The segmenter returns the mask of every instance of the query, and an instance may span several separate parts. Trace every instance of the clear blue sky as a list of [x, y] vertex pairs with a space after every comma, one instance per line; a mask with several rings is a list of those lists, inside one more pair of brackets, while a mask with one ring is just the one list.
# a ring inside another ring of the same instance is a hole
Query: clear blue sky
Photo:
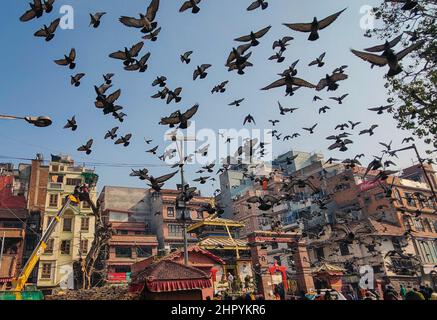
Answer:
[[[243, 119], [249, 113], [255, 117], [258, 128], [269, 128], [268, 119], [281, 119], [278, 130], [286, 134], [301, 132], [301, 128], [320, 123], [314, 135], [302, 134], [301, 138], [288, 142], [275, 142], [274, 151], [276, 155], [291, 149], [324, 152], [327, 157], [353, 157], [356, 153], [377, 154], [382, 150], [377, 141], [400, 143], [409, 133], [398, 130], [390, 116], [377, 116], [366, 109], [387, 103], [383, 77], [385, 69], [370, 70], [369, 65], [359, 60], [350, 53], [349, 48], [363, 49], [380, 41], [365, 38], [359, 24], [361, 5], [377, 5], [377, 0], [333, 0], [329, 1], [309, 0], [305, 1], [271, 0], [269, 8], [264, 11], [246, 12], [251, 0], [203, 0], [200, 14], [178, 13], [182, 1], [162, 0], [157, 18], [162, 30], [157, 43], [146, 42], [142, 52], [151, 51], [149, 70], [145, 74], [124, 72], [121, 62], [107, 57], [109, 53], [141, 41], [139, 30], [125, 27], [117, 21], [121, 15], [136, 16], [140, 12], [144, 12], [149, 1], [139, 0], [122, 1], [110, 0], [57, 0], [52, 14], [22, 24], [18, 18], [28, 7], [27, 1], [5, 1], [0, 12], [2, 46], [0, 64], [2, 75], [0, 79], [0, 113], [20, 115], [49, 115], [55, 122], [50, 128], [40, 129], [15, 121], [0, 121], [0, 134], [1, 156], [30, 158], [41, 151], [48, 160], [50, 153], [63, 153], [72, 155], [76, 161], [121, 163], [160, 164], [153, 156], [146, 154], [143, 137], [152, 138], [157, 144], [164, 145], [162, 138], [165, 128], [158, 125], [159, 118], [179, 109], [184, 110], [196, 103], [200, 103], [200, 111], [196, 116], [197, 128], [241, 128]], [[316, 103], [311, 102], [316, 91], [302, 89], [292, 97], [284, 97], [282, 88], [267, 92], [258, 90], [278, 78], [275, 75], [299, 58], [299, 75], [313, 83], [340, 65], [347, 64], [349, 77], [335, 93], [319, 93], [326, 100]], [[134, 136], [131, 147], [124, 148], [103, 140], [105, 131], [120, 124], [111, 117], [105, 116], [92, 105], [95, 97], [93, 85], [102, 83], [102, 73], [115, 72], [114, 88], [122, 88], [122, 95], [118, 102], [124, 106], [128, 117], [120, 127], [120, 133], [132, 132]], [[238, 45], [232, 39], [272, 24], [272, 29], [253, 50], [252, 62], [256, 65], [243, 76], [227, 72], [224, 64], [231, 48]], [[348, 120], [363, 121], [362, 129], [376, 123], [380, 125], [374, 137], [354, 136], [355, 143], [347, 153], [327, 152], [329, 144], [325, 137], [333, 133], [335, 125]], [[283, 27], [281, 23], [308, 22], [315, 16], [322, 18], [346, 7], [349, 8], [334, 24], [320, 33], [321, 39], [315, 42], [307, 42], [307, 34], [300, 34]], [[75, 30], [58, 30], [55, 39], [48, 43], [32, 34], [44, 24], [48, 24], [58, 16], [62, 4], [72, 5], [75, 10]], [[96, 167], [100, 176], [99, 189], [105, 185], [140, 186], [145, 184], [129, 176], [130, 168]], [[156, 92], [151, 83], [157, 75], [167, 75], [171, 89], [183, 85], [182, 102], [177, 105], [149, 98]], [[274, 53], [271, 48], [273, 41], [287, 35], [296, 37], [285, 53], [286, 61], [281, 64], [266, 60]], [[78, 52], [77, 67], [73, 72], [53, 63], [54, 59], [60, 58], [74, 46]], [[192, 75], [195, 65], [208, 63], [213, 65], [206, 80], [192, 82]], [[99, 29], [89, 28], [89, 12], [106, 11]], [[278, 115], [277, 99], [284, 105], [301, 108], [294, 115], [283, 117]], [[94, 138], [94, 152], [89, 156], [76, 152], [77, 147], [89, 139]], [[229, 80], [228, 91], [221, 95], [211, 95], [210, 89], [223, 80]], [[71, 87], [69, 75], [82, 71], [87, 74], [79, 88]], [[80, 128], [75, 133], [62, 129], [67, 119], [75, 114]], [[307, 67], [308, 63], [325, 51], [327, 51], [325, 68]], [[179, 54], [193, 49], [192, 62], [189, 66], [180, 64]], [[350, 93], [342, 106], [325, 98]], [[243, 96], [247, 99], [239, 109], [229, 107], [228, 103]], [[397, 163], [402, 166], [411, 164], [412, 154], [406, 153]], [[318, 115], [318, 109], [325, 105], [333, 107], [326, 115]], [[153, 175], [169, 172], [167, 168], [151, 168]], [[188, 169], [188, 178], [198, 177], [192, 173], [200, 168], [194, 166]], [[167, 185], [174, 186], [176, 179]]]

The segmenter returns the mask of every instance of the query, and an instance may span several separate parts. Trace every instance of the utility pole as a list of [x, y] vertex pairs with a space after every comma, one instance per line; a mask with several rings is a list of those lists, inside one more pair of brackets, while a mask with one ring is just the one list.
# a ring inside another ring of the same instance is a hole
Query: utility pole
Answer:
[[427, 181], [431, 191], [435, 200], [437, 200], [437, 196], [431, 180], [427, 173], [425, 168], [423, 164], [422, 158], [421, 158], [417, 148], [415, 144], [412, 144], [411, 146], [403, 148], [398, 150], [392, 151], [394, 154], [398, 152], [414, 149], [417, 159]]
[[5, 237], [5, 232], [3, 232], [2, 243], [1, 249], [0, 252], [0, 269], [1, 271], [2, 261], [4, 249]]
[[182, 219], [183, 221], [183, 232], [184, 252], [184, 263], [187, 267], [188, 265], [188, 248], [187, 229], [185, 213], [186, 202], [185, 201], [185, 188], [184, 169], [184, 165], [183, 163], [180, 165], [181, 181], [183, 196]]
[[[184, 137], [180, 137], [176, 134], [171, 135], [167, 135], [168, 139], [176, 143], [176, 145], [179, 155], [179, 159], [180, 163], [179, 164], [181, 178], [182, 206], [181, 204], [182, 213], [183, 233], [184, 255], [184, 263], [187, 267], [189, 263], [188, 254], [188, 244], [186, 216], [185, 217], [186, 211], [186, 206], [185, 191], [186, 193], [185, 184], [184, 170], [185, 160], [183, 148], [183, 143], [186, 141], [196, 141], [196, 139], [183, 136]], [[178, 143], [178, 142], [180, 142], [180, 147]], [[178, 208], [178, 203], [177, 206]]]
[[435, 201], [437, 201], [436, 193], [432, 184], [432, 182], [426, 171], [425, 167], [423, 166], [423, 162], [421, 158], [419, 153], [415, 144], [414, 145], [413, 143], [412, 148], [414, 148], [415, 152], [421, 167], [424, 173], [426, 179], [429, 185], [433, 195]]

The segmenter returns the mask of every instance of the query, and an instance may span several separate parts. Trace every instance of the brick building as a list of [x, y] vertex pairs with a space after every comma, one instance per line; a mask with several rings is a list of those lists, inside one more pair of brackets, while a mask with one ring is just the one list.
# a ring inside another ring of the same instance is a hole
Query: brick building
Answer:
[[26, 226], [27, 214], [25, 198], [19, 189], [14, 189], [18, 184], [14, 176], [13, 167], [9, 167], [7, 171], [4, 166], [2, 166], [3, 169], [0, 176], [0, 251], [0, 287], [5, 286], [7, 287], [11, 285], [12, 278], [18, 276], [23, 260], [24, 242], [26, 230]]
[[[176, 209], [176, 198], [180, 191], [164, 189], [160, 193], [156, 193], [152, 189], [105, 186], [99, 198], [102, 217], [106, 222], [110, 223], [114, 233], [109, 243], [104, 264], [108, 274], [108, 281], [117, 282], [126, 282], [126, 273], [129, 278], [131, 270], [131, 265], [153, 255], [163, 255], [183, 246], [183, 228], [181, 218], [181, 211]], [[208, 215], [202, 209], [202, 204], [210, 203], [211, 199], [202, 197], [198, 195], [187, 204], [187, 224], [191, 224], [204, 218]], [[196, 239], [192, 235], [188, 235], [188, 243], [196, 243]]]

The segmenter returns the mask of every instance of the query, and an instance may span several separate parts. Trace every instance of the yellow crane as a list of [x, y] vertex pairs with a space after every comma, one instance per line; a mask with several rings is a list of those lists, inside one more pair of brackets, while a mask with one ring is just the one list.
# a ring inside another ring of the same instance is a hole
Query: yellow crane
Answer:
[[[81, 187], [77, 187], [73, 195], [68, 195], [64, 204], [60, 210], [53, 219], [51, 219], [47, 227], [37, 245], [18, 276], [12, 280], [12, 287], [11, 291], [0, 293], [0, 300], [22, 300], [22, 292], [25, 292], [27, 281], [32, 272], [39, 260], [41, 256], [45, 251], [48, 242], [55, 228], [61, 220], [66, 210], [72, 207], [77, 207], [81, 201], [88, 201], [93, 207], [93, 204], [89, 197], [88, 190]], [[34, 290], [33, 290], [33, 292], [39, 292]]]

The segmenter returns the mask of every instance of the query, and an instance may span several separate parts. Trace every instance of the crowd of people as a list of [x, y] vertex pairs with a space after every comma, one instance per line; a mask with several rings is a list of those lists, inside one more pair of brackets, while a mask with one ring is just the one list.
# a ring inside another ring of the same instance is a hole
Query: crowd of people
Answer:
[[[378, 291], [371, 289], [360, 290], [357, 292], [351, 288], [347, 288], [341, 295], [347, 300], [437, 300], [437, 294], [428, 284], [416, 287], [400, 285], [400, 289], [398, 291], [391, 285], [386, 285], [381, 296]], [[314, 293], [307, 294], [303, 293], [300, 295], [300, 299], [307, 300], [338, 300], [340, 295], [334, 288], [329, 290], [318, 290]]]
[[[287, 295], [284, 290], [283, 286], [275, 285], [273, 292], [274, 298], [276, 300], [349, 300], [437, 300], [437, 293], [428, 284], [416, 287], [401, 285], [399, 290], [397, 290], [391, 285], [386, 285], [382, 293], [372, 289], [359, 290], [358, 292], [349, 287], [342, 292], [340, 292], [334, 289], [326, 289], [313, 291], [307, 293], [303, 291], [296, 295]], [[252, 292], [243, 293], [239, 295], [231, 294], [228, 292], [214, 294], [213, 300], [263, 300], [265, 299], [263, 295]]]

